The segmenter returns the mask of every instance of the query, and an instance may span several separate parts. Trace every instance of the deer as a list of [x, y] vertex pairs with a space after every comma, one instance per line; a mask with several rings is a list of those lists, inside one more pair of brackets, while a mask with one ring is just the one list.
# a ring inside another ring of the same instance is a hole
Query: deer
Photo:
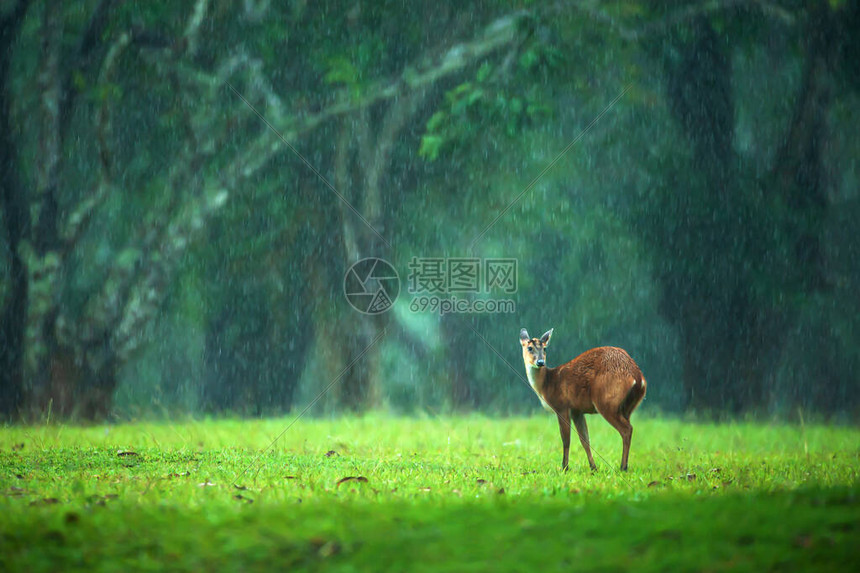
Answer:
[[563, 448], [562, 471], [568, 470], [571, 423], [572, 419], [592, 471], [598, 469], [592, 456], [585, 414], [598, 413], [618, 431], [622, 439], [623, 448], [620, 469], [627, 472], [629, 451], [633, 432], [630, 416], [646, 395], [646, 381], [639, 367], [626, 351], [620, 348], [608, 346], [594, 348], [584, 352], [572, 360], [555, 368], [548, 367], [546, 350], [553, 332], [552, 328], [539, 338], [531, 338], [524, 327], [520, 332], [524, 364], [529, 384], [546, 410], [553, 412], [557, 415]]

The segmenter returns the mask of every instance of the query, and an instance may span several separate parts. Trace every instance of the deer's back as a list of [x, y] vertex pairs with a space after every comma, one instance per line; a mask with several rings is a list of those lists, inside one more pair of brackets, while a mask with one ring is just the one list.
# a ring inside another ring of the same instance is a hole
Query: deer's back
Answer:
[[608, 398], [610, 394], [624, 397], [636, 380], [642, 380], [642, 373], [638, 366], [625, 350], [615, 347], [599, 347], [588, 350], [569, 362], [556, 368], [554, 374], [555, 383], [554, 394], [561, 406], [588, 413], [596, 411], [592, 400], [598, 392]]

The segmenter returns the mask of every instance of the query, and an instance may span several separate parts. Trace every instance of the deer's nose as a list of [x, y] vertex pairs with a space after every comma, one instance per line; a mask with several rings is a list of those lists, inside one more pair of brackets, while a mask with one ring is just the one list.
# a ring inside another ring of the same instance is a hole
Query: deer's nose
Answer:
[[539, 367], [543, 367], [545, 364], [545, 360], [541, 359], [539, 359], [536, 361], [536, 365]]

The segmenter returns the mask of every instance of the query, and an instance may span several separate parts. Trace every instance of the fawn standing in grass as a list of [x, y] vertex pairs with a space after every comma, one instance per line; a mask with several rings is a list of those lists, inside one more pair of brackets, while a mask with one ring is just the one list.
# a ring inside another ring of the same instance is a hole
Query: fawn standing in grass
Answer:
[[546, 352], [553, 330], [549, 330], [539, 338], [530, 338], [526, 329], [521, 329], [520, 336], [525, 367], [529, 383], [547, 410], [557, 414], [563, 446], [562, 470], [567, 470], [570, 439], [570, 420], [572, 419], [592, 470], [596, 469], [590, 446], [585, 414], [599, 413], [620, 433], [623, 443], [621, 470], [627, 471], [630, 445], [633, 431], [630, 419], [632, 413], [645, 396], [646, 382], [638, 366], [624, 349], [613, 347], [599, 347], [587, 351], [571, 361], [555, 368], [546, 367]]

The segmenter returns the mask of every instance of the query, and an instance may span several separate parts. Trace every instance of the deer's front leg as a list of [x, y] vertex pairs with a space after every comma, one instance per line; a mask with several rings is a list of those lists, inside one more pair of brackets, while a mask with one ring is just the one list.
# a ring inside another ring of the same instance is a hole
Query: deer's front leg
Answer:
[[573, 412], [573, 421], [580, 439], [581, 444], [586, 453], [590, 467], [592, 471], [597, 469], [597, 467], [592, 456], [588, 431], [584, 414], [580, 412]]
[[563, 458], [562, 467], [563, 471], [568, 471], [568, 463], [570, 440], [570, 418], [568, 409], [557, 413], [563, 448]]

